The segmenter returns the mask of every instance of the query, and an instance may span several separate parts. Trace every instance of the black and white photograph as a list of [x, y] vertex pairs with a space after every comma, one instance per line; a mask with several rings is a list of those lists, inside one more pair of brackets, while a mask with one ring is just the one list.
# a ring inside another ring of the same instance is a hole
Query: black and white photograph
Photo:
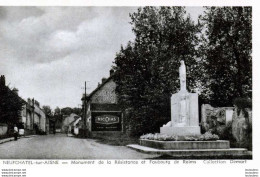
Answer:
[[253, 93], [252, 63], [252, 6], [0, 6], [0, 159], [46, 159], [63, 160], [70, 159], [81, 160], [118, 159], [121, 164], [128, 160], [237, 160], [254, 160], [253, 131], [252, 97]]

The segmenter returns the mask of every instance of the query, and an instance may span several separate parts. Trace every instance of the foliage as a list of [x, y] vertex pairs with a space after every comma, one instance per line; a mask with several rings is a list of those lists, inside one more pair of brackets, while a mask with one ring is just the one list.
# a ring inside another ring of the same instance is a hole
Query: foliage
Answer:
[[81, 115], [81, 109], [79, 108], [74, 107], [76, 108], [66, 107], [61, 109], [61, 114], [66, 115], [71, 115], [69, 114], [74, 113], [78, 115]]
[[200, 30], [199, 26], [194, 23], [186, 13], [184, 7], [140, 7], [137, 12], [130, 15], [134, 33], [136, 37], [134, 42], [129, 42], [126, 48], [122, 47], [115, 59], [115, 65], [113, 69], [115, 70], [115, 81], [117, 85], [116, 91], [119, 96], [119, 103], [124, 110], [128, 110], [126, 116], [126, 120], [128, 129], [132, 135], [138, 135], [150, 132], [158, 132], [160, 127], [168, 121], [170, 116], [170, 95], [178, 91], [179, 88], [178, 69], [180, 65], [180, 60], [184, 60], [187, 67], [187, 74], [188, 90], [193, 91], [195, 84], [193, 75], [195, 71], [194, 66], [196, 66], [197, 51], [195, 47], [199, 42], [197, 34]]
[[234, 100], [234, 104], [237, 109], [236, 108], [238, 115], [241, 113], [242, 110], [242, 114], [243, 113], [245, 117], [249, 124], [249, 119], [248, 121], [249, 117], [248, 110], [246, 109], [252, 109], [252, 100], [248, 98], [237, 98]]
[[49, 116], [53, 116], [53, 113], [50, 107], [51, 106], [45, 105], [43, 106], [42, 107], [42, 108], [45, 114]]
[[206, 141], [219, 140], [219, 136], [214, 134], [209, 133], [211, 132], [206, 132], [205, 134], [193, 136], [173, 136], [162, 134], [157, 134], [159, 133], [153, 134], [150, 133], [145, 135], [140, 136], [140, 139], [152, 140], [163, 141]]
[[1, 97], [0, 104], [0, 122], [8, 124], [9, 127], [11, 127], [15, 124], [18, 124], [19, 120], [21, 117], [22, 106], [24, 105], [24, 101], [13, 91], [11, 89], [4, 85], [0, 84], [0, 99]]
[[54, 111], [54, 115], [61, 115], [61, 109], [57, 106]]
[[232, 106], [232, 101], [237, 97], [251, 97], [252, 83], [252, 11], [252, 7], [207, 7], [203, 16], [200, 17], [200, 22], [205, 26], [205, 32], [203, 38], [201, 47], [200, 45], [201, 56], [200, 65], [203, 66], [200, 77], [201, 84], [205, 87], [202, 91], [202, 96], [206, 101], [212, 105], [221, 106]]

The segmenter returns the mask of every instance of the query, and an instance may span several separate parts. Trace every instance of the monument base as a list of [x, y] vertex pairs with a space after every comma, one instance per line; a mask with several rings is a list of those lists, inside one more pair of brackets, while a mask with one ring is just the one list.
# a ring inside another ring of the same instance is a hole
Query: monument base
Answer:
[[197, 135], [201, 135], [200, 128], [199, 126], [187, 126], [183, 127], [161, 127], [160, 129], [160, 133], [163, 134], [170, 135], [170, 136], [174, 135], [181, 136], [188, 136]]

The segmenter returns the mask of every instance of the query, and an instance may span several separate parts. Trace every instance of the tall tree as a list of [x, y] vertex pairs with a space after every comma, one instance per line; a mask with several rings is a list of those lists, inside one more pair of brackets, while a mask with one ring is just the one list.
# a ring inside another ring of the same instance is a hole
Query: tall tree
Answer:
[[202, 96], [207, 96], [208, 102], [214, 105], [221, 106], [232, 106], [232, 101], [237, 97], [251, 97], [252, 83], [252, 11], [252, 7], [207, 7], [201, 19], [202, 24], [205, 25], [205, 35], [201, 50], [203, 54], [201, 62], [206, 72], [202, 80], [203, 85], [207, 85], [207, 89], [203, 91], [210, 91], [207, 93], [203, 92]]
[[51, 116], [53, 115], [53, 113], [50, 107], [50, 106], [47, 105], [43, 105], [42, 107], [46, 115]]
[[57, 106], [54, 111], [54, 115], [61, 115], [61, 109]]
[[15, 89], [12, 90], [6, 86], [1, 83], [0, 86], [0, 123], [4, 123], [8, 124], [9, 127], [13, 126], [13, 124], [18, 124], [21, 117], [22, 106], [24, 105], [24, 101], [20, 98], [16, 92], [14, 91]]
[[187, 67], [187, 72], [188, 90], [193, 91], [195, 84], [192, 74], [196, 65], [197, 52], [196, 47], [199, 41], [197, 33], [200, 33], [200, 27], [193, 22], [187, 14], [183, 7], [146, 7], [139, 8], [137, 12], [130, 15], [134, 33], [136, 37], [134, 42], [130, 43], [118, 53], [115, 59], [115, 67], [116, 73], [115, 80], [118, 86], [117, 89], [120, 104], [126, 109], [131, 110], [128, 119], [130, 129], [138, 135], [144, 133], [158, 131], [160, 126], [168, 121], [170, 117], [170, 97], [171, 93], [175, 93], [179, 88], [178, 71], [180, 64], [180, 60], [184, 60]]

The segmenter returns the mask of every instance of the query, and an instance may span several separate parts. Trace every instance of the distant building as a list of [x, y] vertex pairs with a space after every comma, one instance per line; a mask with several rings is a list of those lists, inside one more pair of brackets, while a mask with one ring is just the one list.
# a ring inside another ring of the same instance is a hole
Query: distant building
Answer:
[[[113, 79], [114, 75], [112, 71], [110, 71], [110, 77], [106, 79], [107, 78], [103, 78], [101, 84], [98, 84], [98, 87], [92, 92], [88, 95], [83, 95], [82, 99], [83, 110], [86, 110], [86, 126], [89, 131], [93, 133], [98, 132], [122, 132], [123, 130], [123, 115], [119, 105], [118, 104], [118, 99], [115, 91], [116, 87], [116, 84]], [[84, 109], [84, 105], [85, 105], [84, 101], [86, 101], [86, 109]], [[82, 122], [84, 123], [84, 113]]]
[[74, 133], [72, 134], [78, 135], [79, 134], [79, 130], [80, 124], [82, 121], [81, 122], [82, 118], [80, 117], [78, 117], [78, 118], [74, 120], [74, 121], [69, 124], [69, 133]]
[[77, 114], [71, 113], [68, 117], [68, 115], [63, 117], [62, 125], [61, 130], [62, 132], [67, 133], [69, 128], [70, 124], [80, 118]]

